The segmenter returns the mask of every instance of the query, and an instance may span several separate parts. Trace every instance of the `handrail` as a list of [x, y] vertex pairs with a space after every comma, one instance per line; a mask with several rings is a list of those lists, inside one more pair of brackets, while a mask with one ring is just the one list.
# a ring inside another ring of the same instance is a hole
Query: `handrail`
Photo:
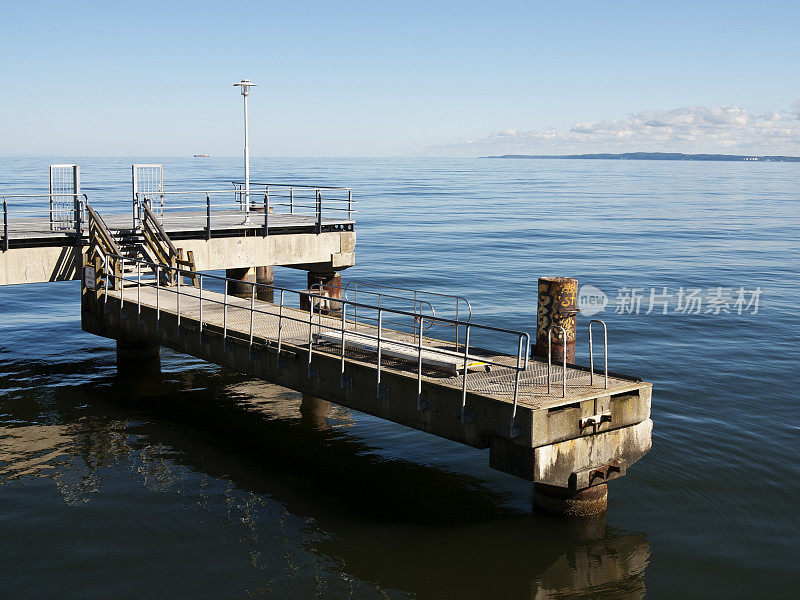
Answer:
[[3, 247], [3, 251], [6, 252], [9, 250], [9, 245], [8, 222], [8, 213], [7, 202], [5, 198], [3, 198], [3, 226], [4, 234], [3, 238], [4, 240]]
[[593, 357], [592, 328], [592, 324], [597, 323], [601, 324], [603, 328], [604, 342], [604, 389], [608, 389], [608, 370], [607, 339], [607, 327], [604, 321], [597, 319], [589, 320], [588, 326], [590, 359], [590, 385], [593, 385], [594, 366]]
[[[339, 186], [313, 185], [309, 184], [286, 183], [268, 182], [257, 182], [251, 181], [250, 184], [252, 194], [252, 186], [286, 187], [287, 188], [314, 189], [319, 189], [338, 190], [345, 191], [353, 189], [349, 187]], [[232, 181], [232, 185], [245, 185], [245, 182], [241, 181]]]
[[160, 222], [147, 203], [143, 203], [142, 205], [145, 218], [143, 222], [143, 228], [146, 224], [151, 223], [160, 237], [162, 242], [165, 243], [169, 251], [169, 257], [171, 258], [177, 256], [177, 250], [164, 229]]
[[562, 368], [562, 397], [566, 398], [566, 375], [567, 371], [566, 366], [566, 332], [564, 326], [552, 326], [548, 331], [548, 360], [547, 383], [548, 396], [551, 392], [551, 372], [552, 362], [551, 358], [552, 350], [552, 335], [554, 329], [561, 329], [563, 339], [562, 356], [563, 361]]
[[[348, 323], [344, 316], [348, 307], [377, 311], [378, 321], [377, 344], [379, 348], [384, 342], [412, 349], [418, 352], [417, 374], [418, 384], [418, 410], [424, 409], [420, 396], [422, 388], [422, 352], [442, 355], [452, 358], [457, 355], [464, 362], [461, 367], [463, 378], [462, 384], [461, 419], [466, 422], [466, 406], [470, 361], [477, 358], [470, 353], [469, 332], [472, 328], [512, 335], [517, 338], [516, 366], [480, 354], [478, 359], [481, 363], [510, 369], [515, 372], [514, 393], [514, 415], [516, 411], [520, 374], [527, 369], [530, 344], [529, 333], [440, 317], [436, 317], [435, 321], [468, 327], [463, 354], [431, 346], [423, 347], [421, 343], [421, 329], [413, 342], [386, 336], [382, 327], [384, 313], [418, 318], [423, 317], [420, 313], [355, 302], [347, 299], [336, 300], [342, 305], [342, 318], [330, 318], [329, 323], [323, 323], [321, 314], [314, 319], [315, 303], [311, 300], [308, 318], [295, 316], [283, 310], [285, 293], [303, 294], [312, 299], [323, 300], [324, 296], [314, 294], [309, 290], [294, 290], [256, 282], [242, 282], [236, 279], [202, 273], [199, 277], [200, 321], [200, 336], [208, 329], [202, 323], [203, 316], [202, 305], [209, 302], [223, 305], [223, 338], [227, 337], [227, 313], [229, 306], [250, 311], [250, 321], [248, 343], [251, 347], [256, 343], [253, 326], [255, 313], [278, 316], [278, 336], [277, 345], [279, 352], [282, 344], [283, 319], [306, 324], [308, 328], [308, 347], [309, 377], [316, 372], [311, 368], [314, 349], [314, 327], [342, 333], [341, 356], [342, 365], [341, 386], [346, 385], [344, 353], [346, 348], [345, 335]], [[230, 304], [228, 294], [224, 295], [222, 301], [203, 295], [203, 281], [208, 278], [225, 282], [226, 290], [229, 282], [244, 283], [251, 285], [249, 306]], [[159, 301], [159, 291], [163, 289], [179, 296], [187, 294], [178, 287], [162, 287], [160, 273], [164, 270], [177, 275], [177, 280], [192, 273], [179, 267], [156, 264], [150, 261], [120, 256], [114, 257], [130, 264], [139, 263], [148, 266], [155, 274], [155, 280], [144, 280], [156, 289], [157, 312], [164, 310]], [[278, 314], [259, 309], [255, 301], [255, 291], [258, 287], [280, 292], [280, 305]], [[386, 391], [380, 387], [380, 373], [382, 366], [382, 351], [377, 353], [378, 368], [376, 388], [378, 398], [385, 397]], [[140, 291], [143, 281], [140, 275], [135, 278], [127, 278], [122, 274], [120, 280], [137, 283], [137, 302], [140, 302]], [[120, 311], [124, 302], [124, 292], [120, 292]], [[184, 313], [180, 316], [185, 319], [189, 316]], [[137, 267], [137, 274], [141, 274], [141, 269]], [[513, 431], [513, 414], [511, 424]]]
[[[61, 220], [57, 223], [65, 227], [55, 230], [64, 233], [74, 233], [79, 239], [84, 229], [83, 218], [84, 208], [88, 203], [88, 198], [85, 193], [77, 192], [53, 192], [38, 194], [0, 194], [4, 206], [3, 213], [4, 222], [3, 229], [3, 247], [7, 249], [9, 236], [8, 229], [12, 221], [28, 225], [41, 225], [36, 221], [22, 221], [14, 220], [14, 215], [27, 215], [32, 219], [37, 219], [36, 215], [47, 216], [47, 231], [53, 231], [52, 202], [53, 198], [73, 198], [74, 202], [72, 206], [58, 207], [59, 214], [72, 216], [67, 220]], [[39, 203], [32, 203], [33, 206], [24, 210], [8, 210], [8, 199], [34, 199], [32, 198], [49, 199], [49, 204], [45, 206], [35, 206]], [[30, 231], [41, 231], [41, 229], [33, 229]]]
[[[425, 326], [424, 329], [430, 329], [436, 320], [436, 313], [435, 308], [430, 301], [374, 292], [365, 292], [378, 297], [378, 306], [381, 306], [381, 298], [387, 298], [401, 300], [414, 303], [414, 312], [417, 313], [416, 306], [420, 305], [420, 316], [414, 320]], [[347, 284], [343, 287], [329, 284], [316, 283], [309, 287], [310, 290], [317, 288], [322, 292], [326, 288], [328, 288], [345, 292], [344, 299], [349, 300], [347, 296]], [[424, 315], [421, 310], [423, 304], [427, 306], [430, 311], [430, 316]], [[354, 313], [354, 324], [358, 322], [357, 310]], [[337, 299], [331, 299], [331, 302], [337, 302]], [[388, 288], [393, 289], [402, 290], [402, 288]], [[367, 318], [366, 320], [375, 320]]]
[[[102, 234], [102, 241], [109, 249], [111, 254], [122, 255], [121, 251], [115, 239], [108, 229], [102, 217], [87, 203], [86, 208], [90, 218], [89, 221], [90, 244], [95, 245], [92, 241], [92, 226]], [[96, 239], [94, 241], [96, 244]]]

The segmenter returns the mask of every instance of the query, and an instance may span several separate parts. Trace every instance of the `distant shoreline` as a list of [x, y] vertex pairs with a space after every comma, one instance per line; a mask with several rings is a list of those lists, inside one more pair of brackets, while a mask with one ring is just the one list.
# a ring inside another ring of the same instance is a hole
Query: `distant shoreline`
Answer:
[[615, 153], [576, 154], [566, 155], [535, 155], [511, 154], [479, 157], [483, 158], [543, 159], [593, 159], [616, 160], [660, 160], [711, 161], [777, 162], [800, 162], [800, 156], [782, 156], [778, 155], [772, 156], [713, 154], [696, 154], [649, 152]]

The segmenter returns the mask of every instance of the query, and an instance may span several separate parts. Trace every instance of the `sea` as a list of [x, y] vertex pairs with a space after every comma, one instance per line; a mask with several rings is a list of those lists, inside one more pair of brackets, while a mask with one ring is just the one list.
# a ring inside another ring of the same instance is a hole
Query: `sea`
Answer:
[[[78, 282], [0, 287], [0, 597], [11, 599], [190, 598], [517, 599], [576, 598], [792, 598], [800, 586], [800, 163], [518, 159], [330, 158], [254, 158], [251, 169], [255, 181], [351, 186], [357, 205], [356, 265], [343, 272], [343, 279], [464, 296], [471, 302], [473, 322], [536, 332], [537, 277], [551, 275], [576, 277], [595, 314], [578, 316], [577, 362], [588, 364], [587, 322], [596, 317], [608, 323], [608, 369], [652, 382], [653, 448], [610, 487], [606, 518], [568, 521], [533, 512], [532, 484], [490, 469], [488, 450], [476, 450], [338, 406], [322, 419], [301, 418], [297, 393], [164, 348], [161, 375], [117, 376], [114, 341], [81, 332]], [[48, 164], [79, 163], [83, 190], [101, 214], [130, 211], [131, 163], [163, 163], [165, 189], [225, 188], [242, 174], [241, 158], [125, 158], [29, 157], [0, 159], [0, 193], [47, 191]], [[276, 267], [275, 284], [299, 290], [306, 285], [303, 271]]]

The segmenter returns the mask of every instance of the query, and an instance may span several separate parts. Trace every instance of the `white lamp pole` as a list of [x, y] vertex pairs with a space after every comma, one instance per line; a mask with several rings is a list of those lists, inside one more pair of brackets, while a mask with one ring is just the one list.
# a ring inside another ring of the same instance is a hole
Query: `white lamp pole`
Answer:
[[249, 79], [243, 79], [239, 82], [232, 85], [240, 87], [241, 93], [244, 103], [244, 167], [245, 189], [244, 193], [245, 199], [245, 222], [249, 222], [250, 218], [250, 206], [249, 202], [250, 188], [249, 159], [248, 130], [248, 120], [247, 99], [250, 93], [250, 88], [258, 85], [251, 83]]

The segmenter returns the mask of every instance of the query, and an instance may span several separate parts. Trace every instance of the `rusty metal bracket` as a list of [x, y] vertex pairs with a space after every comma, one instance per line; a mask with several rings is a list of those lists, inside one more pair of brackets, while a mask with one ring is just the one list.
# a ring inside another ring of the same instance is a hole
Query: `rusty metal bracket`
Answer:
[[569, 488], [573, 490], [578, 490], [601, 484], [611, 480], [625, 475], [626, 469], [626, 465], [624, 460], [617, 459], [606, 464], [581, 471], [572, 473], [569, 479]]
[[612, 419], [612, 416], [610, 412], [603, 413], [599, 413], [588, 417], [584, 417], [579, 419], [579, 428], [582, 430], [590, 426], [599, 426], [606, 422], [611, 423]]

